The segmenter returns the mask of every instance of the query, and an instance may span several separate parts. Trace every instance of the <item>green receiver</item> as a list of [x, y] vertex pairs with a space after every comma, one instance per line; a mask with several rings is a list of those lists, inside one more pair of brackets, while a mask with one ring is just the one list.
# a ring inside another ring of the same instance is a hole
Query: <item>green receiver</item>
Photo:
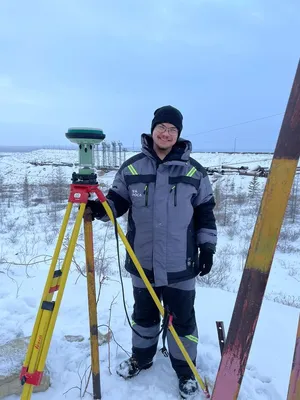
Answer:
[[80, 183], [87, 183], [94, 174], [94, 147], [105, 139], [105, 135], [101, 129], [85, 128], [70, 128], [65, 135], [70, 141], [79, 145], [79, 174], [73, 174], [73, 182]]

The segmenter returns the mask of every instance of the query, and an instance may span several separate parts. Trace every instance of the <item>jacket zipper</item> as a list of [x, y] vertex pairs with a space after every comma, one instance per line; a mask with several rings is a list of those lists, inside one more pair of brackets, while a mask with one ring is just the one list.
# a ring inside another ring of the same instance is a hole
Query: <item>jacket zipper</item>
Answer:
[[147, 208], [148, 204], [148, 185], [146, 185], [144, 190], [145, 200], [145, 205]]
[[176, 208], [177, 204], [177, 185], [175, 185], [171, 188], [170, 193], [174, 190], [174, 205]]
[[177, 204], [177, 185], [175, 185], [174, 194], [174, 205], [176, 208]]

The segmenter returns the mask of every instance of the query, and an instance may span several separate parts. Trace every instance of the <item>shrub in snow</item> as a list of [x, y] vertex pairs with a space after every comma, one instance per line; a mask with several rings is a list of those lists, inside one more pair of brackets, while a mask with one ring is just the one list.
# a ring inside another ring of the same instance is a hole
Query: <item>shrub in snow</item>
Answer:
[[293, 307], [300, 308], [300, 297], [298, 296], [287, 295], [287, 294], [280, 292], [272, 292], [270, 293], [265, 295], [265, 298], [281, 304]]
[[198, 276], [197, 281], [201, 286], [210, 287], [217, 287], [223, 289], [228, 288], [232, 282], [231, 273], [232, 263], [232, 259], [231, 255], [233, 250], [229, 246], [225, 246], [217, 251], [214, 258], [214, 264], [210, 273], [202, 277]]

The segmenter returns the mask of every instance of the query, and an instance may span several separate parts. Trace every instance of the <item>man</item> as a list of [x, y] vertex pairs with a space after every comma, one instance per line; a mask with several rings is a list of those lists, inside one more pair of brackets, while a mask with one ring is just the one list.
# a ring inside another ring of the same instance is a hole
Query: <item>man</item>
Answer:
[[[194, 309], [195, 291], [195, 278], [198, 274], [202, 276], [210, 272], [216, 247], [217, 237], [215, 219], [213, 211], [215, 204], [209, 179], [205, 170], [200, 164], [190, 157], [192, 147], [191, 142], [180, 138], [183, 125], [183, 117], [180, 111], [171, 106], [164, 106], [155, 111], [151, 126], [151, 134], [142, 134], [142, 152], [125, 161], [116, 174], [113, 184], [107, 195], [108, 202], [118, 218], [129, 210], [127, 238], [154, 289], [173, 319], [173, 325], [176, 331], [195, 365], [197, 352], [198, 335]], [[156, 306], [130, 258], [127, 253], [125, 267], [132, 277], [134, 299], [132, 349], [132, 356], [118, 366], [117, 373], [126, 379], [136, 376], [141, 370], [150, 368], [157, 349], [160, 315]], [[184, 398], [188, 398], [196, 393], [198, 386], [191, 370], [169, 331], [167, 337], [171, 363], [178, 377], [180, 395]], [[93, 216], [98, 219], [108, 220], [101, 202], [89, 200], [87, 206], [91, 208]]]

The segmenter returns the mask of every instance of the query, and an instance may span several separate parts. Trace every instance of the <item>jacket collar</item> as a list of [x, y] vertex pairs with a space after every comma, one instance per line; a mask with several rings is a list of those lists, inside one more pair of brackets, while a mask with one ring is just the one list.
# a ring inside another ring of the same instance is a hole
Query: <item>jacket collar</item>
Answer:
[[190, 141], [185, 139], [181, 138], [176, 142], [171, 151], [166, 157], [162, 160], [158, 157], [153, 148], [153, 140], [151, 135], [143, 133], [141, 136], [142, 152], [149, 157], [152, 158], [161, 163], [178, 161], [185, 162], [189, 160], [192, 149], [192, 145]]

